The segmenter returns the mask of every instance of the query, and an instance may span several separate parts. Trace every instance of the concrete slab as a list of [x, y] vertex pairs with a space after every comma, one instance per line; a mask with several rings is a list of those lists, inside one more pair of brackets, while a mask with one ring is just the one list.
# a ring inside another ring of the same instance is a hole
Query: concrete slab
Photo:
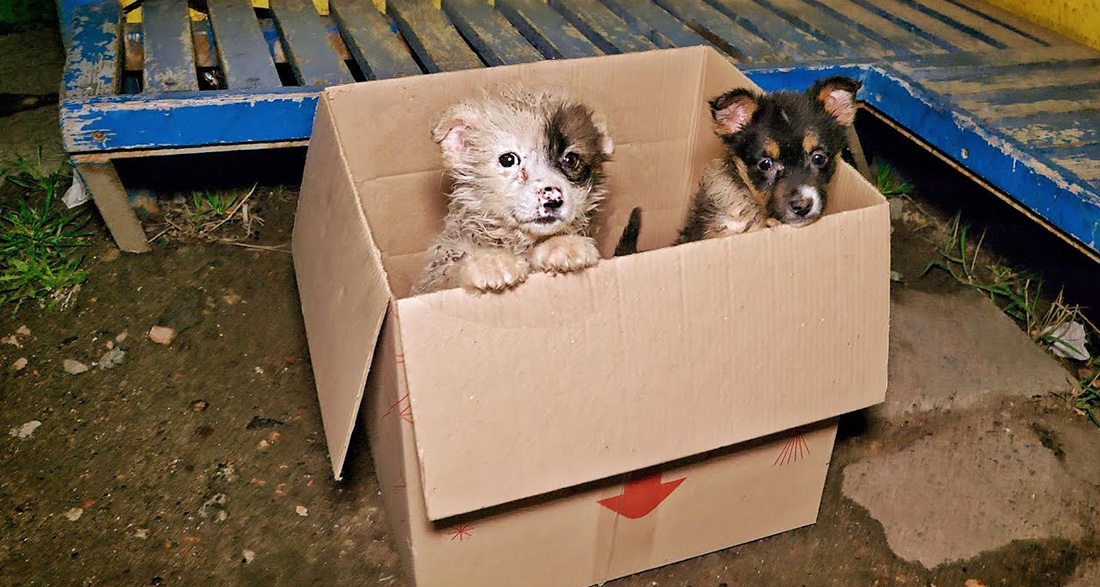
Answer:
[[1073, 388], [1068, 376], [1055, 359], [1033, 343], [1016, 324], [991, 302], [975, 291], [967, 290], [944, 294], [932, 294], [896, 287], [892, 295], [889, 383], [885, 402], [874, 409], [875, 416], [891, 420], [902, 418], [908, 414], [938, 409], [964, 408], [973, 405], [987, 395], [1033, 395], [1051, 392], [1067, 392]]
[[932, 568], [947, 562], [971, 558], [982, 552], [1007, 545], [1012, 541], [1060, 538], [1072, 541], [1083, 539], [1097, 521], [1096, 487], [1076, 479], [1030, 424], [1006, 412], [991, 414], [989, 410], [977, 410], [940, 427], [929, 428], [928, 435], [896, 453], [875, 456], [848, 466], [843, 473], [842, 493], [867, 509], [882, 525], [890, 548], [901, 558]]

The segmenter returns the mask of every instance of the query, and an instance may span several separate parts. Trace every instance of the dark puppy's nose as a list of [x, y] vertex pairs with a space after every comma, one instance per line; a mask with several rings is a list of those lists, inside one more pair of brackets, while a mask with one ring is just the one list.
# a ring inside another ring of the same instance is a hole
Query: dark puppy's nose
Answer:
[[797, 215], [804, 217], [812, 210], [813, 204], [812, 199], [803, 197], [797, 199], [791, 200], [789, 204], [790, 210]]
[[544, 209], [548, 211], [556, 210], [562, 206], [564, 202], [560, 188], [549, 186], [543, 188], [540, 194], [540, 200]]

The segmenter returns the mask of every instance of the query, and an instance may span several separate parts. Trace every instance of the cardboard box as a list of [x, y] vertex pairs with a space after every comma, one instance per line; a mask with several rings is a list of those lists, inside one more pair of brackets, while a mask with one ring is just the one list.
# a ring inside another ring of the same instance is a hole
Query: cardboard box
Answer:
[[[815, 522], [839, 415], [881, 402], [885, 393], [889, 302], [889, 216], [885, 199], [845, 164], [831, 187], [827, 216], [805, 229], [782, 228], [671, 247], [704, 164], [721, 153], [704, 100], [733, 87], [753, 85], [727, 61], [709, 48], [689, 48], [421, 76], [327, 88], [319, 103], [294, 230], [293, 253], [314, 372], [334, 474], [339, 479], [364, 392], [370, 443], [394, 538], [416, 586], [589, 585]], [[605, 256], [610, 256], [632, 206], [643, 206], [642, 254], [603, 261], [593, 269], [566, 276], [533, 275], [520, 288], [502, 295], [472, 296], [458, 289], [407, 297], [445, 212], [440, 153], [429, 137], [430, 120], [449, 104], [502, 83], [561, 85], [606, 113], [617, 148], [609, 172], [612, 190], [596, 235]]]

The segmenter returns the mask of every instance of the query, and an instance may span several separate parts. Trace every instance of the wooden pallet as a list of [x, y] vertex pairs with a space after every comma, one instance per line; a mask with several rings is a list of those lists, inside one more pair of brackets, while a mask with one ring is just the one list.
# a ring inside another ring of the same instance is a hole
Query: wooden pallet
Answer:
[[[724, 53], [765, 90], [802, 89], [818, 78], [843, 72], [865, 82], [859, 98], [888, 121], [990, 187], [1026, 213], [1093, 257], [1100, 256], [1100, 54], [978, 0], [497, 0], [443, 0], [439, 10], [428, 0], [387, 0], [385, 15], [369, 0], [330, 0], [330, 14], [320, 17], [310, 0], [270, 0], [270, 12], [253, 11], [249, 0], [208, 0], [208, 11], [200, 21], [188, 17], [186, 3], [169, 0], [144, 0], [141, 29], [124, 24], [117, 0], [100, 0], [74, 7], [61, 110], [64, 142], [121, 248], [147, 251], [148, 245], [110, 162], [118, 158], [188, 152], [300, 145], [308, 139], [319, 88], [328, 85], [487, 66], [706, 44]], [[223, 89], [204, 89], [199, 73], [224, 80]]]

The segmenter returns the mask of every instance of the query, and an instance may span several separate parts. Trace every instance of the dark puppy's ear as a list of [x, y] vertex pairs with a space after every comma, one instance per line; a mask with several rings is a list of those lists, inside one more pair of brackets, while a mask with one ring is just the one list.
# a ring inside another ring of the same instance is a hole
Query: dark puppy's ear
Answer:
[[715, 131], [719, 136], [736, 134], [742, 130], [750, 121], [758, 106], [758, 96], [751, 90], [739, 88], [727, 92], [713, 99], [709, 103], [712, 116], [716, 126]]
[[856, 109], [855, 95], [862, 86], [862, 83], [843, 76], [834, 76], [817, 82], [811, 87], [808, 93], [827, 113], [843, 126], [850, 126], [854, 121]]

